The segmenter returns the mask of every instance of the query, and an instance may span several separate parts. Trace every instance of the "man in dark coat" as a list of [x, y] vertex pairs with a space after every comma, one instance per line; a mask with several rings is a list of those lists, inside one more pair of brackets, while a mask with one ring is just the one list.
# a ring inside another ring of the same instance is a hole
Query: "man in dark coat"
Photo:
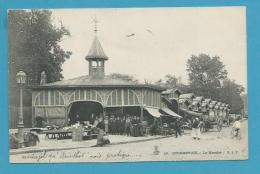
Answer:
[[113, 118], [111, 116], [108, 123], [108, 131], [111, 135], [113, 132]]
[[105, 131], [105, 125], [103, 120], [99, 122], [96, 127], [101, 130]]
[[120, 124], [120, 133], [121, 135], [125, 134], [125, 117], [123, 117], [122, 119], [121, 117]]
[[132, 131], [132, 136], [138, 136], [138, 123], [137, 118], [135, 115], [134, 118], [133, 118], [131, 123], [133, 128]]
[[103, 119], [100, 119], [99, 122], [96, 127], [97, 127], [99, 131], [97, 139], [97, 146], [102, 146], [106, 144], [109, 144], [110, 143], [109, 139], [105, 139], [104, 136], [106, 135], [105, 130], [105, 124]]
[[130, 135], [131, 121], [129, 116], [127, 116], [125, 122], [125, 132], [128, 137]]
[[119, 117], [116, 117], [115, 124], [115, 134], [119, 134], [120, 130], [120, 121]]
[[111, 124], [112, 129], [112, 133], [115, 134], [116, 134], [116, 119], [113, 115], [112, 120], [112, 126]]
[[118, 130], [118, 134], [121, 135], [122, 134], [121, 130], [122, 132], [122, 118], [120, 117], [118, 117], [118, 128], [117, 126]]
[[151, 128], [151, 130], [150, 131], [152, 136], [155, 135], [156, 135], [158, 127], [159, 127], [158, 122], [158, 121], [155, 117], [152, 125]]
[[178, 133], [180, 137], [181, 135], [181, 123], [180, 119], [176, 119], [175, 124], [174, 122], [175, 135], [177, 139], [178, 135]]

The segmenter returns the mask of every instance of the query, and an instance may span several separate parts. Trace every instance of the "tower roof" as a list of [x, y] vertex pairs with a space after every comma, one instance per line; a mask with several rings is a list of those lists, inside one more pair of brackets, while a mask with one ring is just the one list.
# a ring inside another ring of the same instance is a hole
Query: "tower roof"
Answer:
[[101, 59], [108, 60], [108, 58], [105, 53], [101, 45], [101, 44], [96, 35], [95, 36], [90, 49], [87, 56], [86, 57], [85, 56], [86, 60], [97, 59]]

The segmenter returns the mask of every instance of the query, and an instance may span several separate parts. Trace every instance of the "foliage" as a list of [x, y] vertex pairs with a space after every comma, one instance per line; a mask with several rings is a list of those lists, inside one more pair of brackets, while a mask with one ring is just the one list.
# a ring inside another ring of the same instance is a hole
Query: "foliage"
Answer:
[[175, 88], [179, 89], [182, 93], [188, 93], [190, 92], [190, 88], [189, 85], [186, 85], [182, 83], [181, 78], [182, 77], [177, 77], [173, 75], [172, 75], [169, 74], [165, 75], [163, 79], [160, 79], [153, 84], [160, 86], [164, 88], [169, 88], [167, 89]]
[[[18, 113], [16, 109], [19, 104], [19, 89], [16, 82], [16, 73], [21, 70], [25, 72], [27, 76], [27, 84], [24, 93], [24, 106], [32, 107], [31, 98], [31, 90], [27, 86], [38, 85], [40, 82], [40, 72], [45, 71], [47, 75], [47, 82], [51, 82], [63, 79], [61, 72], [62, 70], [62, 65], [66, 59], [70, 58], [71, 52], [63, 50], [58, 43], [66, 36], [70, 36], [69, 32], [62, 24], [58, 27], [54, 25], [51, 16], [51, 11], [45, 10], [10, 10], [8, 13], [8, 31], [9, 63], [9, 105], [14, 109], [10, 110], [10, 114]], [[30, 114], [31, 116], [31, 108], [28, 112], [24, 111], [25, 122], [30, 123], [31, 121]], [[12, 127], [14, 127], [16, 123], [12, 123]], [[12, 118], [16, 118], [13, 114]]]
[[176, 87], [178, 82], [178, 78], [173, 75], [168, 74], [164, 76], [164, 79], [160, 79], [154, 83], [156, 84], [154, 85], [162, 86], [168, 88], [172, 88]]
[[187, 62], [187, 70], [189, 78], [189, 85], [182, 84], [180, 78], [177, 78], [173, 75], [166, 75], [163, 79], [159, 79], [155, 84], [166, 88], [175, 88], [179, 89], [183, 93], [193, 93], [198, 96], [203, 96], [206, 98], [211, 98], [218, 101], [223, 102], [230, 104], [232, 113], [240, 113], [243, 108], [243, 101], [241, 95], [244, 91], [244, 87], [235, 83], [236, 82], [227, 78], [227, 71], [224, 64], [220, 61], [220, 57], [217, 56], [211, 57], [205, 54], [201, 54], [197, 56], [193, 55]]
[[61, 73], [62, 69], [61, 67], [65, 60], [69, 58], [72, 52], [65, 51], [60, 47], [59, 43], [64, 36], [69, 36], [70, 34], [68, 30], [61, 24], [61, 26], [57, 27], [52, 24], [51, 12], [46, 10], [10, 10], [8, 14], [9, 20], [8, 26], [9, 28], [9, 57], [10, 77], [9, 79], [12, 83], [16, 74], [20, 69], [26, 72], [29, 85], [39, 84], [40, 78], [40, 73], [44, 70], [47, 74], [47, 82], [51, 82], [59, 80], [63, 78]]
[[108, 76], [114, 79], [120, 79], [126, 81], [137, 83], [138, 83], [138, 80], [136, 79], [132, 76], [124, 74], [117, 73], [113, 73], [109, 75]]
[[195, 91], [198, 95], [202, 95], [206, 97], [212, 97], [216, 95], [217, 88], [220, 88], [222, 84], [221, 83], [227, 76], [227, 70], [225, 69], [225, 65], [221, 62], [219, 57], [217, 56], [211, 57], [205, 54], [201, 54], [197, 56], [193, 55], [191, 57], [187, 62], [187, 70], [189, 78], [190, 84], [190, 88]]
[[231, 108], [231, 112], [234, 113], [240, 113], [243, 108], [243, 102], [241, 94], [244, 92], [244, 87], [235, 83], [235, 81], [229, 80], [225, 80], [221, 89], [219, 89], [219, 94], [218, 98], [219, 100], [230, 104]]
[[240, 113], [243, 106], [243, 102], [241, 97], [241, 93], [244, 92], [244, 87], [235, 83], [236, 82], [227, 78], [227, 71], [224, 64], [220, 60], [218, 56], [211, 57], [205, 54], [201, 54], [197, 56], [192, 55], [190, 59], [187, 62], [187, 71], [189, 76], [190, 84], [190, 91], [193, 91], [197, 95], [227, 103], [231, 105], [231, 112], [236, 113]]

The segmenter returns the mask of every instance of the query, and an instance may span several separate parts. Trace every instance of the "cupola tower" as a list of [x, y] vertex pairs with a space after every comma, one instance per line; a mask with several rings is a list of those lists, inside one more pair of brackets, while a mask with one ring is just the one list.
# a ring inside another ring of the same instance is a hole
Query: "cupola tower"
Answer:
[[95, 18], [94, 20], [94, 32], [95, 36], [90, 49], [87, 56], [85, 58], [89, 63], [89, 76], [92, 77], [96, 78], [97, 77], [101, 78], [105, 76], [105, 61], [109, 59], [108, 58], [105, 53], [103, 49], [99, 40], [98, 39], [97, 34], [98, 30], [97, 29], [97, 24], [98, 22]]

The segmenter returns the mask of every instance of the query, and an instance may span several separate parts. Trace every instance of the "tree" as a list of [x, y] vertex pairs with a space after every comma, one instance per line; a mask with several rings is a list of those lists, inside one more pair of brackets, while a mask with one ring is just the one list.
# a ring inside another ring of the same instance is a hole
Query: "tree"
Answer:
[[167, 88], [173, 88], [177, 86], [178, 82], [178, 78], [173, 75], [168, 74], [164, 76], [164, 79], [159, 79], [159, 80], [155, 82], [155, 85], [161, 86]]
[[223, 86], [220, 90], [219, 88], [219, 94], [218, 98], [219, 100], [224, 102], [230, 104], [231, 108], [231, 112], [234, 113], [240, 113], [244, 106], [244, 103], [242, 98], [242, 94], [244, 91], [245, 90], [243, 86], [236, 84], [234, 80], [228, 80], [230, 79], [223, 81]]
[[124, 74], [117, 73], [113, 73], [109, 75], [108, 76], [114, 79], [119, 79], [130, 82], [138, 83], [138, 80], [136, 79], [132, 76]]
[[221, 87], [221, 83], [227, 76], [227, 72], [225, 68], [225, 65], [221, 62], [219, 57], [217, 56], [211, 57], [205, 54], [201, 54], [197, 56], [193, 55], [191, 57], [187, 62], [187, 70], [189, 78], [190, 83], [190, 87], [193, 91], [199, 95], [202, 95], [206, 97], [213, 97], [218, 94], [216, 94], [217, 88]]
[[160, 86], [164, 86], [165, 84], [162, 79], [160, 79], [154, 83], [156, 84], [154, 85]]
[[205, 54], [201, 54], [198, 56], [191, 56], [187, 63], [187, 69], [189, 77], [190, 83], [190, 90], [194, 92], [197, 95], [199, 95], [230, 104], [232, 113], [240, 113], [243, 107], [243, 101], [241, 95], [244, 91], [244, 87], [235, 83], [235, 81], [227, 78], [227, 71], [224, 64], [220, 60], [218, 56], [211, 57]]
[[[47, 82], [51, 82], [61, 80], [63, 77], [61, 73], [63, 67], [61, 67], [65, 60], [70, 58], [71, 52], [63, 50], [58, 43], [67, 36], [71, 36], [69, 32], [61, 23], [59, 27], [53, 25], [51, 17], [51, 11], [45, 10], [10, 10], [8, 13], [8, 30], [9, 63], [9, 102], [11, 122], [13, 121], [13, 118], [17, 118], [17, 111], [19, 92], [16, 82], [16, 73], [21, 70], [27, 74], [27, 87], [29, 86], [38, 85], [40, 81], [40, 72], [45, 71], [47, 75]], [[31, 92], [30, 88], [26, 88], [24, 92], [24, 106], [25, 125], [30, 127], [31, 119]], [[13, 122], [12, 125], [13, 128], [17, 123]]]
[[248, 117], [248, 102], [247, 104], [248, 100], [246, 92], [245, 94], [244, 92], [241, 96], [243, 103], [243, 112], [244, 116]]
[[59, 43], [64, 36], [69, 36], [70, 34], [68, 30], [61, 24], [61, 26], [57, 27], [52, 24], [51, 12], [47, 10], [32, 10], [28, 11], [22, 10], [10, 10], [8, 14], [9, 20], [8, 26], [9, 28], [9, 60], [10, 76], [9, 80], [12, 81], [15, 79], [14, 77], [17, 71], [21, 70], [25, 71], [28, 77], [28, 81], [29, 85], [34, 85], [39, 84], [40, 78], [40, 73], [44, 70], [47, 74], [47, 82], [51, 82], [61, 80], [63, 77], [61, 73], [62, 69], [61, 67], [65, 60], [69, 58], [72, 52], [65, 51], [60, 47]]
[[178, 78], [173, 75], [169, 75], [169, 74], [165, 76], [166, 81], [165, 79], [166, 87], [171, 88], [176, 87], [178, 82]]
[[167, 76], [166, 74], [162, 80], [162, 78], [155, 82], [154, 85], [155, 85], [168, 89], [175, 88], [179, 89], [182, 93], [189, 93], [191, 92], [190, 87], [189, 85], [186, 85], [182, 83], [181, 77], [178, 77], [178, 78], [174, 75], [167, 74]]

